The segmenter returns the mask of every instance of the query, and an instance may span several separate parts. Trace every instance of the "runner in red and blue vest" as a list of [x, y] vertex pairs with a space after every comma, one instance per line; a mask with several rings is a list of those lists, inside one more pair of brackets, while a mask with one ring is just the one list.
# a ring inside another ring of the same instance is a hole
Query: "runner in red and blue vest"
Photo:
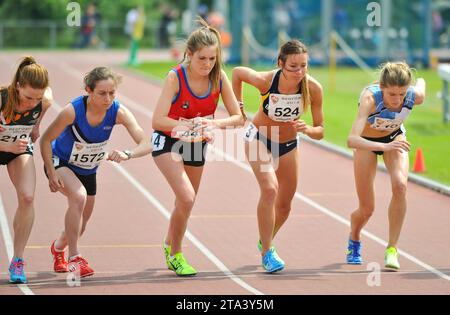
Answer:
[[[163, 244], [167, 266], [179, 276], [193, 276], [198, 272], [187, 262], [182, 252], [182, 242], [186, 229], [189, 217], [197, 195], [205, 162], [205, 154], [207, 143], [213, 140], [212, 129], [243, 125], [244, 119], [225, 72], [221, 70], [222, 56], [219, 32], [202, 20], [198, 22], [202, 25], [187, 38], [186, 49], [182, 63], [173, 69], [168, 74], [153, 117], [153, 155], [155, 163], [167, 180], [175, 195], [175, 208], [171, 215], [169, 228]], [[220, 95], [230, 117], [216, 120], [214, 116], [219, 101]]]

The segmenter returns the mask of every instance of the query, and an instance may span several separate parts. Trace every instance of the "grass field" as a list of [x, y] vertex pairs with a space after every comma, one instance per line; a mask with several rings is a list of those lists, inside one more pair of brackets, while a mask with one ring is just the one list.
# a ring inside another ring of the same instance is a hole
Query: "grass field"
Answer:
[[[417, 77], [423, 77], [427, 82], [426, 100], [424, 104], [416, 107], [409, 117], [405, 124], [408, 139], [412, 145], [410, 157], [411, 170], [413, 166], [416, 149], [421, 147], [425, 156], [426, 172], [421, 175], [450, 186], [450, 124], [443, 124], [442, 100], [437, 97], [442, 88], [442, 83], [435, 70], [422, 70], [417, 72]], [[310, 68], [310, 74], [322, 83], [324, 91], [325, 140], [341, 146], [346, 147], [346, 140], [357, 111], [357, 101], [362, 88], [374, 80], [369, 75], [356, 68], [338, 68], [336, 75], [336, 83], [332, 91], [329, 80], [330, 76], [328, 68]], [[163, 81], [169, 69], [175, 64], [170, 62], [146, 62], [133, 70]], [[244, 100], [247, 112], [256, 112], [259, 102], [259, 92], [251, 86], [244, 85]], [[224, 68], [231, 80], [232, 67]], [[304, 118], [307, 122], [312, 122], [309, 112]]]

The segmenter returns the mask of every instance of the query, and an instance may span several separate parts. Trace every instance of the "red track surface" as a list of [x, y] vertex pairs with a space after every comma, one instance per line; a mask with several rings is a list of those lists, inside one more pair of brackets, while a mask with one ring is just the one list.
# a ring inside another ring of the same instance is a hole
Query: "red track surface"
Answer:
[[[378, 173], [376, 181], [377, 200], [375, 213], [367, 227], [363, 240], [365, 265], [351, 266], [344, 264], [345, 252], [349, 229], [347, 220], [357, 205], [351, 160], [303, 142], [300, 146], [301, 165], [298, 192], [294, 201], [291, 216], [275, 241], [278, 251], [286, 262], [286, 269], [278, 274], [268, 275], [263, 272], [257, 247], [256, 207], [259, 191], [257, 184], [245, 161], [212, 161], [206, 165], [199, 195], [188, 226], [190, 234], [184, 243], [184, 251], [189, 260], [200, 272], [196, 278], [181, 279], [166, 269], [161, 244], [168, 225], [168, 218], [173, 202], [172, 192], [150, 156], [124, 163], [117, 167], [107, 161], [100, 167], [97, 199], [93, 217], [81, 242], [81, 250], [97, 273], [93, 277], [83, 280], [80, 287], [68, 287], [65, 275], [53, 273], [49, 246], [63, 227], [66, 202], [63, 196], [49, 191], [38, 146], [36, 146], [37, 189], [35, 201], [36, 219], [26, 252], [26, 269], [30, 283], [20, 288], [7, 282], [8, 259], [5, 238], [0, 243], [0, 294], [196, 294], [406, 294], [450, 294], [450, 198], [410, 183], [408, 190], [408, 212], [400, 242], [402, 270], [396, 273], [383, 270], [384, 241], [387, 236], [387, 208], [390, 196], [389, 177], [384, 173]], [[126, 54], [98, 52], [53, 53], [34, 53], [36, 58], [48, 68], [56, 102], [43, 121], [41, 133], [64, 104], [82, 93], [82, 75], [95, 66], [107, 64], [117, 66], [126, 59]], [[158, 85], [117, 67], [124, 76], [119, 99], [134, 112], [147, 134], [151, 135], [151, 115], [160, 91]], [[1, 194], [0, 215], [3, 207], [11, 231], [16, 202], [15, 190], [9, 180], [5, 167], [0, 167]], [[0, 53], [0, 82], [9, 83], [16, 62], [23, 53]], [[111, 148], [125, 149], [132, 146], [131, 139], [122, 127], [117, 127], [112, 136]], [[367, 280], [374, 279], [367, 265], [373, 261], [381, 266], [380, 286], [370, 286]], [[216, 153], [220, 153], [219, 141], [214, 145]], [[148, 54], [149, 58], [161, 58], [166, 56]]]

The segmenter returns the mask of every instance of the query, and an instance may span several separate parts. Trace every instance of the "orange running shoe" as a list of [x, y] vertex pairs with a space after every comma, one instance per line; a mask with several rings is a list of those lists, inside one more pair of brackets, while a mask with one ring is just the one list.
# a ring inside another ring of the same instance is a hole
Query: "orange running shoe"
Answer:
[[95, 273], [93, 269], [89, 267], [88, 263], [84, 258], [80, 256], [76, 256], [73, 260], [69, 260], [69, 271], [79, 273], [80, 278], [91, 276]]
[[67, 262], [65, 259], [64, 255], [64, 251], [56, 251], [55, 246], [55, 244], [56, 240], [52, 243], [51, 248], [51, 253], [53, 257], [54, 269], [55, 273], [65, 273], [69, 271]]

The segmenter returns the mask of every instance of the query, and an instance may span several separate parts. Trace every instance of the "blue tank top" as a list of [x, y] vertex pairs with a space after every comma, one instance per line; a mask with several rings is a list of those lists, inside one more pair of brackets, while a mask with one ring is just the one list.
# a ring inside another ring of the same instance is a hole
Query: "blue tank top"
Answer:
[[[107, 141], [110, 137], [113, 128], [116, 122], [117, 113], [121, 104], [115, 99], [108, 110], [101, 124], [95, 127], [90, 126], [87, 120], [86, 114], [87, 106], [87, 96], [80, 96], [71, 102], [75, 111], [75, 118], [73, 124], [67, 126], [57, 139], [52, 142], [52, 146], [53, 154], [67, 163], [70, 161], [73, 146], [75, 141], [85, 143], [101, 143]], [[96, 173], [98, 166], [92, 169], [86, 169], [70, 164], [68, 164], [71, 170], [80, 175], [88, 175]]]
[[373, 95], [375, 99], [376, 108], [374, 112], [369, 115], [367, 121], [373, 129], [384, 131], [394, 131], [400, 128], [403, 132], [407, 132], [403, 126], [403, 121], [406, 119], [413, 108], [415, 100], [414, 88], [412, 86], [407, 89], [406, 95], [404, 99], [401, 111], [397, 112], [391, 111], [385, 107], [382, 92], [379, 84], [375, 84], [368, 87], [367, 88]]

